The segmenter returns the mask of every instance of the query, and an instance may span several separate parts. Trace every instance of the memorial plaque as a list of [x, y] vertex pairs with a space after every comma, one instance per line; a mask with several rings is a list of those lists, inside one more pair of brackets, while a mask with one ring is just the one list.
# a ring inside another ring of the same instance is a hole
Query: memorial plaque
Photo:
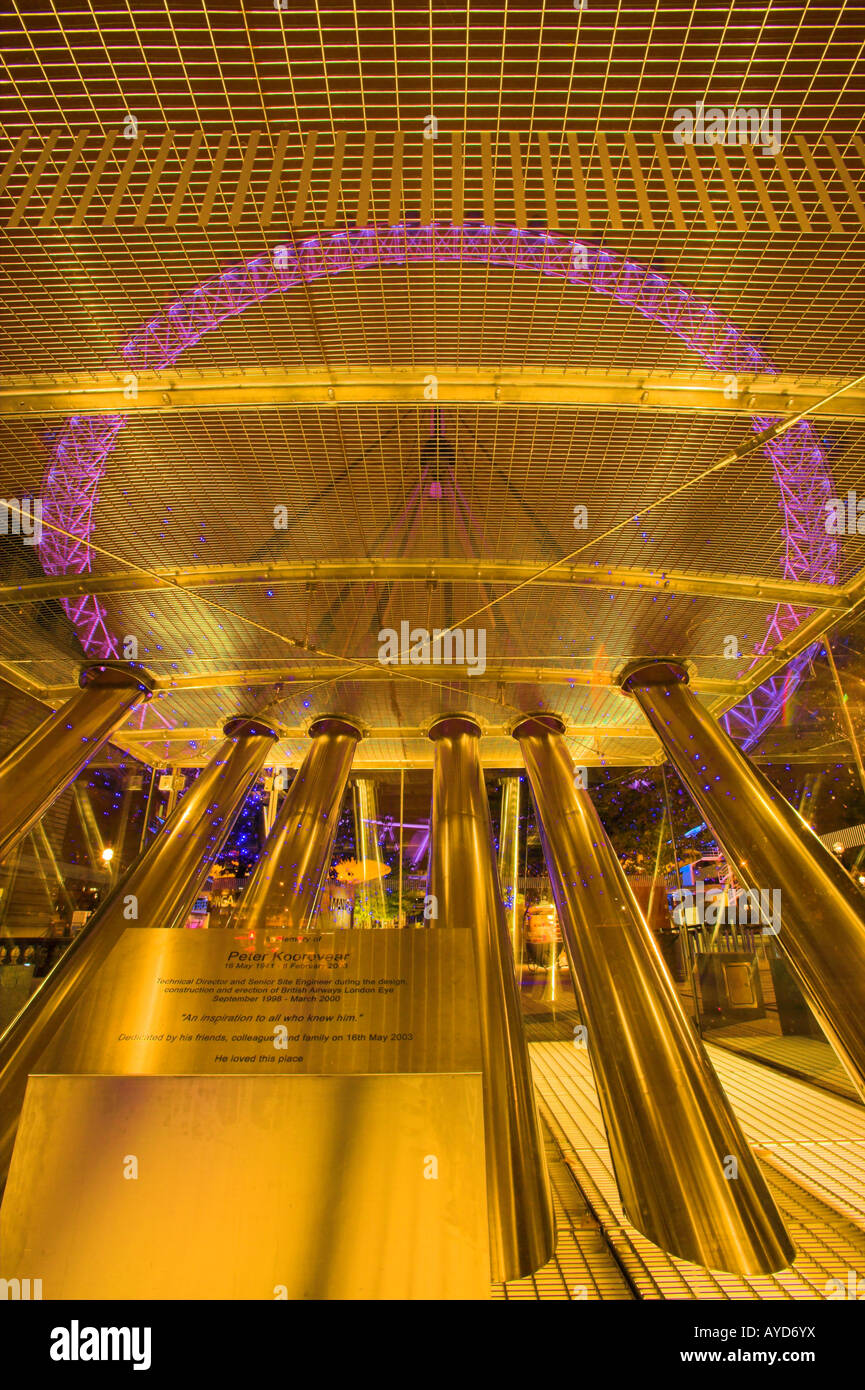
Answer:
[[489, 1298], [490, 1280], [481, 1062], [472, 942], [468, 932], [388, 930], [309, 933], [301, 936], [129, 928], [44, 1055], [28, 1087], [2, 1210], [0, 1276], [42, 1278], [44, 1299], [113, 1298], [230, 1299]]
[[468, 932], [394, 930], [344, 931], [287, 936], [265, 932], [246, 934], [129, 928], [41, 1060], [38, 1071], [118, 1075], [287, 1074], [359, 1074], [481, 1070], [472, 943]]

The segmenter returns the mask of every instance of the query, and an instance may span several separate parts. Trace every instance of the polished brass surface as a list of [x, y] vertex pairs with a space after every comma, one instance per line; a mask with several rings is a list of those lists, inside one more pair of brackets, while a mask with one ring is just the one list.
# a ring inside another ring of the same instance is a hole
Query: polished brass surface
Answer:
[[507, 922], [515, 964], [521, 962], [522, 933], [522, 921], [517, 902], [519, 867], [519, 822], [521, 803], [522, 779], [516, 775], [503, 778], [500, 816], [498, 868]]
[[435, 744], [430, 851], [429, 886], [437, 929], [470, 929], [474, 940], [477, 998], [483, 1059], [487, 1181], [492, 1277], [500, 1281], [523, 1277], [545, 1264], [554, 1250], [554, 1220], [514, 971], [514, 964], [498, 879], [489, 809], [479, 754], [479, 726], [470, 718], [451, 716], [436, 721], [429, 733]]
[[[481, 1071], [480, 1035], [475, 1002], [465, 985], [474, 970], [469, 933], [385, 930], [346, 930], [295, 934], [129, 929], [38, 1062], [40, 1072], [155, 1075], [232, 1074], [336, 1074]], [[283, 1022], [287, 1032], [278, 1038], [274, 1028]]]
[[[490, 1298], [490, 1282], [484, 1183], [482, 1081], [478, 1073], [349, 1076], [32, 1076], [3, 1208], [0, 1271], [5, 1278], [33, 1272], [42, 1279], [43, 1299], [305, 1300]], [[130, 1157], [137, 1161], [136, 1180], [128, 1180]]]
[[350, 721], [337, 716], [316, 720], [309, 730], [313, 742], [287, 792], [252, 877], [228, 923], [230, 928], [248, 930], [298, 928], [314, 925], [313, 916], [322, 879], [327, 870], [338, 825], [340, 809], [353, 758], [362, 731]]
[[680, 664], [655, 662], [631, 667], [622, 672], [623, 688], [632, 693], [650, 721], [685, 786], [716, 835], [737, 876], [749, 890], [780, 891], [781, 930], [772, 937], [787, 958], [816, 1017], [861, 1093], [865, 1098], [865, 898], [846, 871], [795, 810], [733, 742], [687, 687], [687, 673]]
[[153, 843], [96, 911], [0, 1039], [0, 1182], [6, 1175], [28, 1075], [58, 1029], [132, 920], [148, 927], [182, 925], [252, 785], [273, 746], [273, 731], [253, 719], [234, 719], [225, 726], [226, 739], [200, 777], [192, 785]]
[[79, 679], [80, 690], [29, 734], [0, 764], [0, 862], [38, 821], [53, 802], [107, 741], [127, 713], [137, 704], [150, 698], [150, 686], [135, 668], [118, 665], [102, 664], [84, 668]]
[[555, 716], [537, 715], [522, 722], [514, 730], [522, 748], [590, 1055], [622, 1202], [629, 1220], [650, 1240], [686, 1260], [735, 1273], [767, 1273], [789, 1266], [795, 1253], [760, 1170], [703, 1049], [683, 1011], [643, 915], [587, 791], [576, 789], [573, 766]]

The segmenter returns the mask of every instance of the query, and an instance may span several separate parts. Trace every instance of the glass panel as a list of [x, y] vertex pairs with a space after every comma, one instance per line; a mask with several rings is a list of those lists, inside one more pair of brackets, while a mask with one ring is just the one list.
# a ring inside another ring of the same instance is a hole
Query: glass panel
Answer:
[[0, 1031], [4, 1029], [67, 948], [96, 907], [113, 888], [137, 856], [143, 833], [152, 772], [109, 747], [57, 798], [31, 832], [25, 836], [0, 867]]
[[329, 913], [333, 927], [382, 928], [435, 926], [434, 922], [424, 916], [426, 898], [432, 787], [432, 772], [427, 768], [352, 774], [322, 899], [322, 915]]

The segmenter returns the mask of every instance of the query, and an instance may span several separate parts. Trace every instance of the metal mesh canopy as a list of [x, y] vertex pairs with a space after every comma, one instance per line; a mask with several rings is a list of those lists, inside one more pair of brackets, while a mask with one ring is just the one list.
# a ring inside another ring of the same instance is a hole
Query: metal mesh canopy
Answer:
[[[795, 681], [762, 699], [752, 693], [793, 657], [799, 678], [820, 635], [858, 613], [863, 538], [825, 535], [826, 502], [861, 487], [865, 393], [851, 382], [862, 369], [865, 145], [859, 132], [865, 9], [849, 5], [587, 6], [357, 7], [339, 0], [329, 5], [17, 4], [0, 21], [7, 74], [0, 167], [2, 395], [0, 495], [45, 500], [42, 545], [0, 535], [0, 675], [57, 705], [85, 656], [120, 656], [129, 637], [161, 691], [118, 740], [151, 762], [200, 762], [225, 716], [266, 709], [286, 730], [280, 753], [294, 762], [312, 717], [339, 708], [368, 727], [358, 765], [431, 761], [425, 728], [445, 708], [473, 709], [483, 724], [489, 765], [520, 761], [507, 729], [520, 712], [549, 707], [565, 716], [577, 762], [651, 762], [659, 747], [613, 677], [633, 657], [671, 654], [690, 660], [694, 686], [718, 716], [750, 700], [730, 731], [757, 747], [783, 704], [795, 725]], [[423, 629], [484, 630], [485, 663], [382, 666], [379, 633]], [[725, 143], [679, 141], [684, 111], [705, 124], [715, 109], [725, 119]], [[804, 421], [767, 447], [759, 430], [804, 411]]]

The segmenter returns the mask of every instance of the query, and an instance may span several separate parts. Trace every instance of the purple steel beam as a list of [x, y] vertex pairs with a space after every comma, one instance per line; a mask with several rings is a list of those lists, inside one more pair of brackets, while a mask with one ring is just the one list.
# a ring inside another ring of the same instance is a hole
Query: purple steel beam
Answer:
[[[383, 266], [430, 262], [474, 263], [528, 270], [606, 295], [676, 335], [713, 370], [733, 374], [774, 373], [778, 370], [758, 347], [708, 303], [660, 273], [603, 248], [550, 233], [483, 225], [463, 226], [406, 224], [346, 231], [278, 247], [196, 287], [134, 334], [122, 349], [125, 365], [131, 370], [163, 370], [225, 320], [276, 295], [321, 278]], [[44, 529], [40, 553], [47, 574], [82, 573], [91, 569], [90, 537], [100, 481], [126, 416], [71, 418], [61, 432], [43, 485], [44, 519], [64, 533]], [[784, 516], [784, 577], [828, 584], [837, 582], [838, 542], [823, 527], [824, 505], [833, 490], [827, 460], [810, 424], [805, 420], [762, 450], [772, 463]], [[723, 719], [728, 729], [748, 749], [777, 718], [819, 644], [815, 644], [792, 660], [784, 674], [766, 683]], [[94, 595], [62, 600], [89, 656], [117, 656], [118, 643], [108, 624], [106, 611]], [[767, 633], [755, 649], [752, 666], [773, 644], [800, 624], [804, 615], [780, 604], [768, 620]], [[758, 434], [776, 421], [763, 416], [751, 422]]]

